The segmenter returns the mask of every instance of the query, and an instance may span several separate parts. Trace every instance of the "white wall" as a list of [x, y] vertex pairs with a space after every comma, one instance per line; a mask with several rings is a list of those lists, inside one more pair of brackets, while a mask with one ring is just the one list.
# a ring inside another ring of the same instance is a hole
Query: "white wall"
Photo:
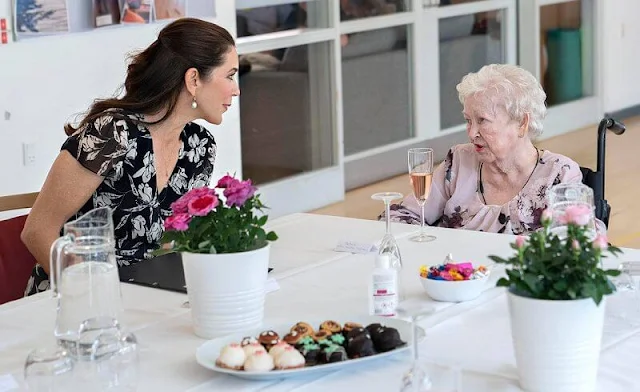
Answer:
[[[85, 111], [93, 99], [113, 95], [124, 81], [126, 66], [126, 53], [146, 47], [155, 39], [163, 24], [120, 26], [58, 36], [32, 38], [0, 46], [0, 168], [0, 195], [38, 191], [43, 183], [50, 166], [57, 155], [65, 137], [63, 125], [77, 114]], [[223, 125], [217, 127], [210, 124], [205, 124], [213, 132], [219, 147], [215, 173], [216, 177], [229, 171], [241, 174], [241, 167], [238, 105], [236, 101], [225, 115]], [[216, 9], [216, 22], [235, 33], [235, 19], [232, 6], [225, 4]], [[37, 162], [29, 166], [23, 166], [22, 143], [36, 143]], [[0, 15], [10, 15], [10, 0], [0, 0]], [[6, 119], [5, 112], [10, 113], [10, 120]]]
[[610, 112], [634, 106], [640, 104], [640, 25], [637, 20], [640, 13], [640, 0], [601, 0], [600, 6], [603, 11], [602, 40], [603, 92], [603, 104], [605, 112]]

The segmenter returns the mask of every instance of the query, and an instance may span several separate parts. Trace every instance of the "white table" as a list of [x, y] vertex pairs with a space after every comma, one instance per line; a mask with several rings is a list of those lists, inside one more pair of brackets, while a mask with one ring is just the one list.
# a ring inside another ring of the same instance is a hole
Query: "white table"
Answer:
[[[464, 391], [519, 391], [504, 289], [492, 287], [476, 300], [459, 304], [433, 303], [422, 290], [417, 275], [419, 265], [441, 263], [447, 253], [452, 252], [456, 258], [487, 263], [486, 254], [509, 255], [512, 236], [459, 230], [427, 228], [439, 238], [431, 243], [413, 243], [406, 238], [419, 227], [394, 223], [392, 229], [400, 244], [404, 265], [401, 279], [407, 295], [421, 298], [437, 306], [438, 312], [419, 323], [427, 329], [427, 337], [421, 345], [421, 355], [425, 360], [441, 363], [455, 362], [463, 368]], [[382, 222], [306, 214], [295, 214], [272, 221], [269, 225], [281, 238], [273, 244], [271, 256], [272, 274], [278, 281], [281, 289], [267, 295], [264, 326], [315, 318], [337, 318], [341, 315], [362, 316], [367, 312], [367, 283], [374, 255], [357, 255], [332, 251], [339, 240], [377, 242], [385, 230]], [[402, 374], [409, 366], [409, 356], [400, 354], [390, 359], [380, 359], [367, 366], [311, 378], [303, 378], [274, 382], [251, 382], [217, 374], [201, 367], [195, 362], [195, 349], [205, 341], [192, 334], [190, 312], [182, 306], [187, 297], [183, 294], [123, 284], [122, 291], [126, 310], [123, 323], [135, 333], [141, 344], [141, 368], [140, 391], [203, 391], [207, 390], [330, 391], [349, 390], [396, 391]], [[23, 362], [29, 350], [52, 341], [52, 330], [55, 318], [55, 302], [48, 292], [0, 306], [0, 376], [10, 374], [21, 384]], [[636, 373], [640, 360], [640, 330], [609, 316], [606, 321], [599, 375], [599, 391], [640, 391], [640, 379]], [[640, 250], [626, 249], [620, 260], [640, 260]]]

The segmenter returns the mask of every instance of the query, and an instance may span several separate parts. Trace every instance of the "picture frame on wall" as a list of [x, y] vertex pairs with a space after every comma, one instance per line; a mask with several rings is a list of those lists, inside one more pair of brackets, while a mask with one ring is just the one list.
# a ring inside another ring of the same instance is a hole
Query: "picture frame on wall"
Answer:
[[155, 20], [172, 20], [181, 18], [187, 15], [187, 0], [154, 0], [154, 10]]
[[152, 22], [153, 15], [154, 1], [152, 0], [125, 0], [124, 3], [121, 15], [121, 23], [126, 24], [147, 24]]
[[94, 27], [98, 28], [113, 25], [120, 23], [120, 5], [119, 0], [93, 0], [93, 5]]
[[14, 30], [17, 38], [32, 36], [62, 34], [69, 33], [70, 29], [69, 22], [69, 16], [67, 0], [13, 0]]

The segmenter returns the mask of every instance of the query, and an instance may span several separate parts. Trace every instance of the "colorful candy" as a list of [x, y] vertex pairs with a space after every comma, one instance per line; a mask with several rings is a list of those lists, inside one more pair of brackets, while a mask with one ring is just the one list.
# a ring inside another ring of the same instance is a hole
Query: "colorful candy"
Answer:
[[477, 279], [487, 276], [489, 272], [485, 266], [481, 266], [474, 270], [472, 263], [465, 262], [463, 263], [447, 263], [430, 267], [423, 265], [420, 268], [420, 277], [437, 280], [458, 281]]

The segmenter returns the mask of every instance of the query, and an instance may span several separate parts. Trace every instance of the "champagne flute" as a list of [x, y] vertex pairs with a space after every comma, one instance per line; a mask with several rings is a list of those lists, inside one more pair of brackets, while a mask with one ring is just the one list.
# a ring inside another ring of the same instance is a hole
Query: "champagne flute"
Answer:
[[420, 233], [409, 239], [415, 242], [429, 242], [435, 240], [435, 236], [426, 234], [424, 230], [425, 223], [424, 212], [424, 206], [430, 193], [433, 171], [433, 149], [429, 148], [411, 148], [408, 152], [408, 167], [414, 195], [421, 209], [421, 224]]
[[411, 301], [403, 301], [397, 308], [398, 315], [403, 318], [409, 318], [411, 322], [412, 332], [412, 365], [404, 374], [401, 383], [400, 392], [424, 392], [431, 391], [433, 387], [433, 382], [426, 369], [420, 362], [419, 355], [418, 341], [424, 337], [424, 331], [420, 328], [420, 333], [417, 325], [417, 321], [427, 315], [434, 313], [433, 307], [421, 305], [419, 302]]
[[379, 254], [390, 254], [391, 266], [399, 271], [402, 269], [402, 264], [400, 252], [398, 245], [394, 237], [391, 233], [390, 226], [390, 203], [394, 200], [400, 199], [404, 196], [400, 193], [394, 192], [382, 192], [376, 193], [370, 197], [374, 200], [379, 200], [384, 202], [385, 206], [385, 217], [386, 227], [385, 234], [380, 244]]

